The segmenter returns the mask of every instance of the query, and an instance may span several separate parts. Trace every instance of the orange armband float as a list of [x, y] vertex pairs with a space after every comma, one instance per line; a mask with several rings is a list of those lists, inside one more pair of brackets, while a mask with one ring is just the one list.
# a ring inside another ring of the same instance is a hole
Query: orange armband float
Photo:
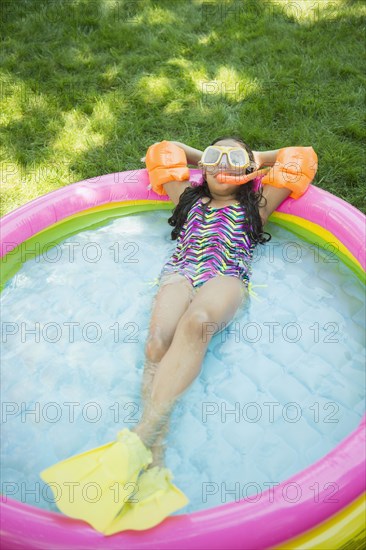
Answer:
[[318, 165], [318, 160], [317, 155], [312, 147], [288, 147], [280, 149], [274, 165], [261, 181], [263, 185], [270, 185], [279, 188], [287, 188], [292, 191], [290, 197], [296, 199], [300, 198], [307, 190], [316, 173]]
[[190, 174], [187, 164], [187, 158], [184, 150], [176, 145], [168, 141], [164, 141], [151, 145], [147, 152], [145, 161], [149, 176], [151, 187], [158, 195], [167, 195], [167, 194], [162, 184], [172, 181], [182, 181], [189, 180]]

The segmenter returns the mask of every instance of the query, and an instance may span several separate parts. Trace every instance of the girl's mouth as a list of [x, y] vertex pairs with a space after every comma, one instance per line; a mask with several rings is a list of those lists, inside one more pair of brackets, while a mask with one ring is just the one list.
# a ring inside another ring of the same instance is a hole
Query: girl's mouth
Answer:
[[245, 170], [233, 170], [227, 169], [221, 168], [223, 169], [216, 170], [211, 173], [215, 178], [218, 174], [221, 174], [223, 176], [240, 176], [245, 175]]
[[238, 171], [222, 170], [215, 172], [214, 177], [219, 180], [218, 181], [226, 179], [231, 179], [236, 177], [239, 178], [245, 175], [245, 171]]

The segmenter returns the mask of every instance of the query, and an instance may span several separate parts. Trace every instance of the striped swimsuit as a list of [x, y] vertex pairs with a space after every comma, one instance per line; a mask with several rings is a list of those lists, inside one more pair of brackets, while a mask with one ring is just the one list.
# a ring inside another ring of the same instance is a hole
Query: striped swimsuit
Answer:
[[248, 288], [251, 271], [251, 264], [253, 252], [255, 245], [243, 228], [245, 216], [242, 206], [238, 203], [220, 208], [208, 207], [203, 219], [203, 203], [200, 197], [190, 210], [177, 240], [177, 244], [174, 252], [170, 259], [163, 267], [160, 276], [175, 272], [183, 274], [191, 283], [193, 287], [197, 287], [218, 274], [234, 276], [240, 278]]

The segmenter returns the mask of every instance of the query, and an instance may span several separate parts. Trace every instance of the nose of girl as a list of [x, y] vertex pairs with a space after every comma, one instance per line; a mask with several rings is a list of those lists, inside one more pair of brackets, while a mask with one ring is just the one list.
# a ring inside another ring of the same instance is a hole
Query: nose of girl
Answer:
[[223, 168], [227, 168], [228, 166], [228, 158], [226, 153], [225, 152], [222, 156], [222, 157], [220, 161], [220, 166]]

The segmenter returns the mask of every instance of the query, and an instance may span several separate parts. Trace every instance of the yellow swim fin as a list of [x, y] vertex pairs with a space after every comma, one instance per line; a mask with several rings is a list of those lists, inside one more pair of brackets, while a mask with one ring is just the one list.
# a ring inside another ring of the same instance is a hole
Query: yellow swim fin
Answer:
[[106, 528], [125, 505], [135, 486], [136, 481], [141, 470], [146, 468], [152, 461], [152, 452], [145, 447], [138, 435], [126, 428], [119, 432], [116, 441], [80, 454], [60, 462], [42, 471], [40, 476], [51, 488], [55, 497], [55, 503], [62, 512], [71, 517], [84, 520], [101, 532]]
[[104, 531], [104, 535], [111, 535], [124, 530], [146, 530], [160, 523], [164, 519], [172, 513], [188, 504], [189, 500], [184, 493], [171, 483], [172, 474], [169, 469], [156, 466], [142, 473], [138, 479], [136, 485], [137, 492], [134, 492], [118, 515]]

